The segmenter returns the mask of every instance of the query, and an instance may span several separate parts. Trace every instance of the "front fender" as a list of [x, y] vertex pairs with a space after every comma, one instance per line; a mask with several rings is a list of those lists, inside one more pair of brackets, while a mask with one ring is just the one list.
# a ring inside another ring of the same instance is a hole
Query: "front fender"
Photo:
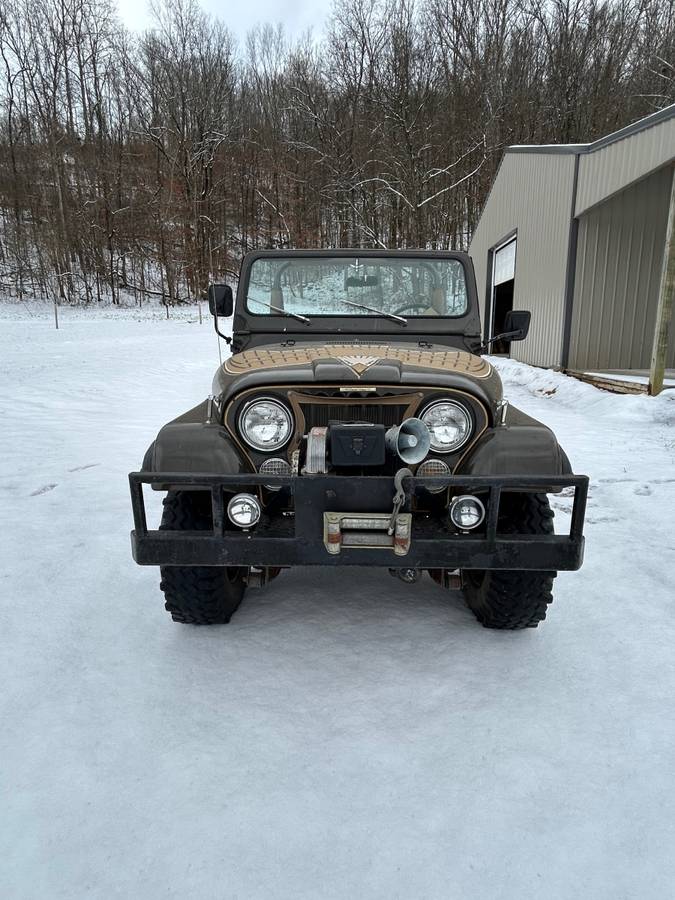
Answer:
[[487, 429], [468, 455], [462, 460], [456, 474], [485, 475], [560, 475], [573, 474], [568, 457], [560, 446], [553, 432], [546, 426], [513, 407], [509, 407], [506, 424]]
[[174, 422], [163, 427], [145, 455], [143, 463], [143, 471], [184, 473], [215, 474], [238, 474], [250, 471], [245, 461], [226, 428], [218, 424]]
[[[145, 454], [142, 468], [143, 472], [165, 472], [189, 474], [242, 474], [250, 471], [250, 467], [241, 452], [234, 443], [229, 432], [222, 424], [208, 422], [208, 402], [205, 401], [163, 427]], [[168, 490], [169, 485], [153, 485], [153, 489]]]

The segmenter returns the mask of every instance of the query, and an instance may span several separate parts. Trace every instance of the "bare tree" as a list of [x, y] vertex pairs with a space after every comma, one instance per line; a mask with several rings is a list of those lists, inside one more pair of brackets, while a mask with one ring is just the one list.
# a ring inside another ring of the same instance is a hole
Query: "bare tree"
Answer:
[[60, 302], [162, 302], [167, 305], [197, 299], [212, 276], [235, 276], [242, 253], [257, 247], [318, 246], [467, 247], [504, 147], [511, 143], [588, 141], [675, 101], [675, 0], [336, 0], [331, 20], [320, 40], [288, 41], [280, 27], [269, 25], [254, 30], [239, 49], [222, 23], [206, 15], [195, 0], [160, 0], [149, 32], [136, 39], [119, 25], [109, 0], [7, 0], [0, 11], [0, 292], [21, 297], [55, 295]]

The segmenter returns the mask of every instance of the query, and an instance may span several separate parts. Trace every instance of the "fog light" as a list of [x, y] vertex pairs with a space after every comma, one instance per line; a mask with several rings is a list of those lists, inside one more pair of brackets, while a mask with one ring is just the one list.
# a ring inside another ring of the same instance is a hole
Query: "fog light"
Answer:
[[243, 528], [247, 528], [254, 525], [259, 521], [261, 513], [260, 503], [256, 497], [250, 494], [242, 493], [234, 496], [229, 502], [227, 508], [227, 513], [230, 520], [234, 525]]
[[475, 528], [482, 523], [485, 516], [485, 509], [483, 504], [477, 497], [469, 495], [463, 495], [453, 498], [450, 508], [450, 516], [451, 520], [456, 527], [463, 530], [469, 530]]

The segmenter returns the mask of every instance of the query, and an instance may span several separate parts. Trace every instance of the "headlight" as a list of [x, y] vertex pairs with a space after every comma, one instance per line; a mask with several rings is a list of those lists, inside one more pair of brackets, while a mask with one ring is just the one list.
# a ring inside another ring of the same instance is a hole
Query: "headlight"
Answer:
[[471, 436], [472, 426], [471, 418], [467, 410], [460, 404], [450, 400], [446, 400], [433, 403], [419, 416], [429, 429], [431, 438], [431, 449], [442, 453], [455, 451], [465, 444]]
[[293, 420], [290, 412], [281, 402], [268, 398], [253, 401], [244, 407], [239, 416], [238, 424], [241, 435], [248, 444], [255, 449], [262, 451], [276, 451], [285, 445], [291, 437], [293, 426]]

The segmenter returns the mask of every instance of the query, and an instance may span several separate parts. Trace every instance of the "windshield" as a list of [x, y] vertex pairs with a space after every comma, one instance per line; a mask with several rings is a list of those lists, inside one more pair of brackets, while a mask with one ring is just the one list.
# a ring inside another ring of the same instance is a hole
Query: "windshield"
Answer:
[[431, 258], [359, 257], [345, 257], [315, 258], [298, 256], [293, 258], [258, 258], [251, 264], [245, 304], [248, 311], [257, 315], [302, 315], [311, 318], [325, 316], [372, 316], [399, 317], [402, 323], [413, 317], [458, 317], [466, 314], [468, 306], [464, 269], [460, 260]]

